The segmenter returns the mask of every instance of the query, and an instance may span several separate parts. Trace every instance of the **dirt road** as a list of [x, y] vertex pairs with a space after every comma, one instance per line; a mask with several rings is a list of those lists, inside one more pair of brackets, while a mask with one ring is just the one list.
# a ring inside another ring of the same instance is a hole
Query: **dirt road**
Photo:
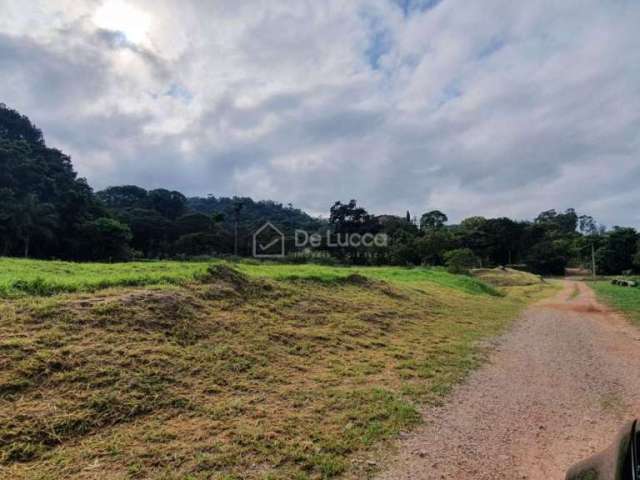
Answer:
[[597, 303], [593, 293], [583, 282], [566, 282], [561, 294], [528, 309], [510, 332], [498, 340], [497, 347], [488, 364], [476, 372], [452, 394], [444, 407], [424, 410], [425, 426], [400, 443], [400, 454], [388, 470], [379, 476], [379, 480], [468, 479], [519, 479], [540, 480], [563, 479], [565, 470], [573, 463], [607, 446], [624, 419], [640, 416], [640, 330], [628, 324], [626, 320]]

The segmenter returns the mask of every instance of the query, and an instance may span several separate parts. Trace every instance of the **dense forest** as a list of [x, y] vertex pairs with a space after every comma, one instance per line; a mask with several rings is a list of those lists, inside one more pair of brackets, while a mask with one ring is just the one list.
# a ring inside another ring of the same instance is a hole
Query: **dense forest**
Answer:
[[[408, 211], [406, 216], [372, 215], [353, 201], [331, 205], [328, 220], [317, 219], [292, 206], [269, 201], [255, 201], [247, 197], [221, 198], [212, 196], [188, 198], [179, 192], [165, 189], [148, 190], [134, 185], [116, 186], [94, 193], [84, 178], [78, 178], [69, 157], [58, 150], [46, 146], [42, 132], [25, 116], [0, 103], [0, 255], [79, 260], [124, 261], [133, 259], [190, 258], [201, 256], [250, 255], [252, 233], [268, 219], [286, 233], [290, 261], [316, 261], [365, 264], [446, 265], [456, 271], [475, 266], [517, 265], [542, 274], [562, 274], [567, 266], [590, 268], [593, 257], [599, 274], [615, 274], [640, 270], [639, 235], [634, 228], [616, 227], [608, 230], [588, 215], [581, 215], [571, 208], [563, 212], [548, 209], [531, 221], [496, 218], [470, 217], [455, 225], [449, 225], [446, 214], [434, 209], [415, 219]], [[327, 229], [336, 233], [385, 233], [389, 239], [388, 245], [372, 249], [356, 248], [329, 249], [325, 244], [316, 251], [295, 252], [291, 240], [296, 229], [319, 232]]]

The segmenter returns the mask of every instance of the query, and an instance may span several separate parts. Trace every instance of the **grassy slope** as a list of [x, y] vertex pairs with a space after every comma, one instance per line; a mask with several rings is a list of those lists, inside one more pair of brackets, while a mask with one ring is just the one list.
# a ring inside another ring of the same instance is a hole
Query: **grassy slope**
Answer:
[[597, 281], [589, 284], [595, 290], [598, 297], [615, 308], [627, 314], [635, 323], [640, 324], [640, 288], [614, 286], [608, 281]]
[[[162, 284], [184, 284], [203, 274], [211, 262], [135, 262], [120, 264], [86, 263], [77, 263], [0, 258], [0, 296], [10, 297], [22, 294], [43, 295], [65, 292], [84, 292], [119, 286], [140, 286]], [[282, 280], [299, 278], [320, 280], [330, 282], [354, 273], [361, 273], [369, 277], [389, 281], [406, 282], [427, 281], [441, 285], [464, 289], [471, 293], [495, 293], [481, 282], [469, 277], [451, 275], [436, 269], [412, 268], [362, 267], [357, 268], [333, 267], [314, 265], [288, 265], [246, 262], [235, 265], [238, 269], [253, 276], [270, 278]]]
[[[367, 457], [376, 446], [419, 421], [416, 405], [421, 402], [437, 402], [483, 358], [476, 342], [502, 330], [528, 300], [544, 294], [547, 286], [521, 287], [504, 296], [494, 297], [468, 280], [441, 272], [387, 268], [365, 269], [372, 277], [390, 280], [365, 284], [359, 279], [335, 280], [353, 271], [321, 267], [241, 265], [251, 278], [215, 276], [179, 285], [158, 285], [49, 297], [19, 297], [0, 303], [0, 478], [55, 479], [59, 478], [268, 479], [315, 479], [341, 476], [366, 478], [373, 466], [359, 460]], [[110, 272], [85, 265], [65, 275], [101, 283]], [[200, 264], [165, 264], [167, 271], [180, 271], [186, 281]], [[30, 271], [33, 279], [50, 273]], [[108, 267], [135, 270], [136, 265]]]

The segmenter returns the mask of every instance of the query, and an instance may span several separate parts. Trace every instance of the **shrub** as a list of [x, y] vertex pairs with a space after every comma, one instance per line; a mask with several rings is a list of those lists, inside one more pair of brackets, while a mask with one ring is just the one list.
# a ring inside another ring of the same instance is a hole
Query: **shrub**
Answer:
[[462, 248], [460, 249], [456, 249], [445, 252], [444, 256], [447, 269], [450, 273], [459, 274], [467, 274], [471, 268], [477, 267], [479, 264], [479, 260], [472, 250], [467, 248]]
[[220, 244], [218, 236], [214, 234], [200, 232], [202, 233], [194, 233], [183, 235], [174, 243], [174, 249], [177, 254], [184, 254], [188, 256], [207, 255], [211, 255], [215, 253]]

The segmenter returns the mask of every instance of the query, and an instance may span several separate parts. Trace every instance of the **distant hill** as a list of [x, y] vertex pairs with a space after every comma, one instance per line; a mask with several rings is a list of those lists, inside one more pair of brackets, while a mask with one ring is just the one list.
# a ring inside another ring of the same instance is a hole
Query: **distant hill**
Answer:
[[325, 220], [315, 218], [303, 211], [290, 205], [285, 205], [272, 201], [255, 201], [248, 197], [217, 197], [211, 196], [206, 198], [198, 197], [187, 198], [187, 207], [191, 210], [209, 215], [219, 214], [223, 216], [222, 222], [225, 229], [232, 229], [234, 224], [236, 207], [240, 205], [238, 216], [239, 225], [244, 230], [253, 230], [268, 221], [288, 232], [298, 229], [314, 231], [326, 224]]

